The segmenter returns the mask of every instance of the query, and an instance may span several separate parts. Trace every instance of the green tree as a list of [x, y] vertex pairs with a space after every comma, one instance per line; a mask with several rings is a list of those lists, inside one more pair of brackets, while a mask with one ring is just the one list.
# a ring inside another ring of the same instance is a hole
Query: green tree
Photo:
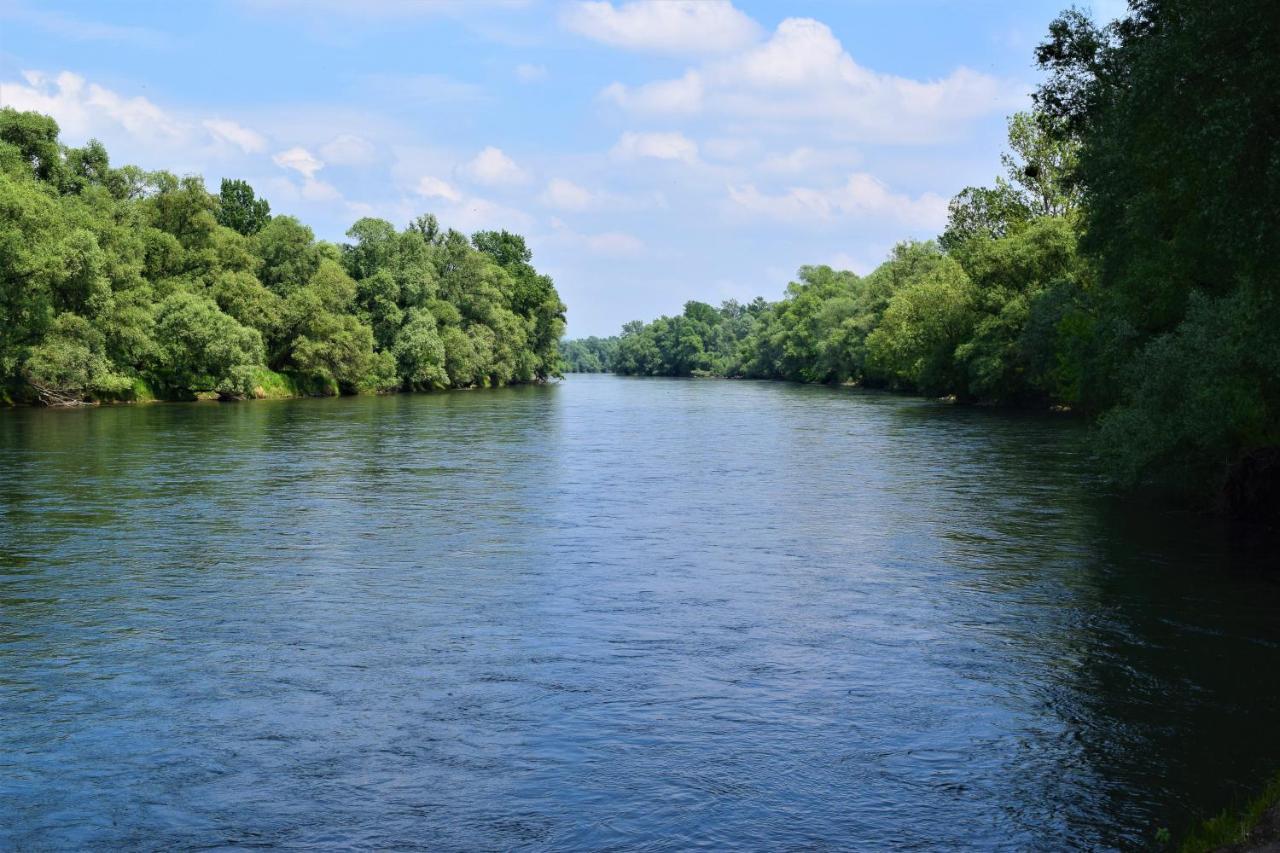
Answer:
[[27, 379], [47, 402], [62, 403], [122, 394], [131, 387], [133, 381], [111, 362], [106, 353], [106, 337], [84, 318], [70, 313], [63, 313], [56, 318], [47, 335], [32, 349], [26, 364]]
[[261, 260], [259, 279], [271, 291], [286, 298], [295, 290], [307, 284], [320, 267], [322, 257], [311, 229], [290, 216], [275, 216], [256, 234], [257, 252]]
[[218, 309], [212, 300], [181, 291], [169, 297], [157, 306], [156, 333], [158, 355], [154, 373], [166, 386], [191, 392], [213, 391], [228, 397], [250, 396], [253, 390], [253, 370], [264, 361], [262, 338], [256, 330], [244, 327]]
[[1103, 338], [1089, 350], [1105, 354], [1091, 363], [1113, 367], [1100, 383], [1115, 389], [1116, 408], [1104, 417], [1104, 446], [1118, 480], [1177, 481], [1203, 496], [1249, 467], [1253, 456], [1280, 445], [1280, 373], [1275, 366], [1275, 329], [1280, 327], [1275, 260], [1280, 249], [1280, 230], [1272, 225], [1280, 205], [1280, 137], [1273, 131], [1280, 104], [1280, 18], [1269, 0], [1154, 0], [1132, 4], [1128, 16], [1103, 28], [1073, 10], [1056, 19], [1036, 56], [1049, 75], [1035, 99], [1061, 133], [1080, 140], [1075, 179], [1084, 192], [1082, 248], [1097, 268], [1096, 320], [1088, 326]]
[[266, 199], [256, 198], [254, 190], [248, 183], [242, 180], [223, 179], [221, 183], [216, 218], [220, 224], [246, 236], [250, 236], [261, 231], [270, 219], [270, 206]]

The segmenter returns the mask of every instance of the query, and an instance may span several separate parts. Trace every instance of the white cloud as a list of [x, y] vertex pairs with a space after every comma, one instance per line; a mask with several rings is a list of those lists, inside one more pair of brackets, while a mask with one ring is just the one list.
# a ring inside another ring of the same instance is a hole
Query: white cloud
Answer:
[[580, 211], [590, 208], [596, 201], [595, 195], [590, 191], [568, 180], [556, 178], [550, 181], [541, 197], [543, 203], [549, 206], [566, 210]]
[[333, 185], [315, 177], [316, 173], [326, 165], [303, 146], [295, 146], [272, 156], [272, 160], [279, 167], [297, 172], [302, 176], [302, 186], [297, 190], [302, 199], [313, 202], [324, 202], [345, 201], [343, 194]]
[[476, 182], [490, 186], [505, 186], [525, 183], [528, 179], [527, 174], [507, 155], [499, 148], [487, 146], [462, 168], [463, 174]]
[[267, 144], [265, 139], [259, 134], [233, 121], [222, 119], [210, 119], [202, 122], [203, 126], [218, 140], [234, 145], [246, 153], [256, 153], [265, 150]]
[[64, 141], [71, 145], [95, 136], [106, 144], [114, 162], [131, 162], [151, 168], [165, 168], [180, 173], [204, 171], [217, 161], [264, 153], [268, 139], [256, 130], [222, 116], [205, 117], [168, 109], [140, 96], [130, 97], [87, 80], [83, 76], [69, 71], [54, 73], [26, 70], [18, 80], [0, 80], [0, 104], [22, 110], [36, 111], [53, 117], [58, 122]]
[[643, 242], [634, 236], [619, 232], [606, 232], [586, 236], [586, 245], [594, 253], [620, 256], [640, 254], [644, 247]]
[[640, 113], [670, 115], [691, 115], [699, 113], [703, 107], [704, 88], [701, 76], [695, 71], [690, 71], [680, 78], [655, 82], [632, 88], [619, 83], [610, 84], [601, 93], [602, 99], [611, 101], [628, 110]]
[[843, 172], [860, 162], [862, 158], [858, 151], [848, 146], [839, 146], [835, 148], [819, 150], [807, 145], [802, 145], [784, 153], [778, 153], [765, 158], [757, 167], [762, 171], [777, 174], [811, 174], [822, 171], [835, 170]]
[[739, 160], [760, 150], [760, 142], [756, 139], [747, 139], [729, 136], [730, 137], [714, 137], [703, 141], [702, 149], [711, 157], [721, 160]]
[[553, 217], [550, 221], [554, 232], [554, 239], [562, 244], [574, 249], [586, 251], [593, 254], [616, 257], [637, 255], [645, 249], [644, 243], [638, 238], [623, 232], [613, 231], [590, 234], [577, 233], [558, 218]]
[[303, 182], [301, 193], [302, 197], [309, 201], [324, 202], [340, 200], [344, 197], [332, 184], [306, 176]]
[[296, 146], [276, 154], [272, 158], [274, 163], [282, 168], [290, 169], [299, 173], [309, 180], [313, 178], [316, 172], [323, 168], [324, 164], [306, 149], [300, 146]]
[[647, 133], [625, 132], [613, 148], [611, 154], [616, 158], [626, 160], [641, 158], [651, 158], [692, 163], [697, 160], [698, 150], [697, 143], [678, 132], [651, 132]]
[[842, 185], [820, 189], [794, 186], [783, 194], [772, 195], [759, 191], [752, 183], [728, 187], [729, 199], [737, 210], [756, 216], [783, 221], [833, 220], [844, 217], [866, 220], [890, 220], [909, 227], [924, 229], [938, 229], [946, 223], [948, 200], [934, 193], [925, 193], [917, 197], [892, 192], [882, 181], [867, 173], [855, 173]]
[[320, 148], [320, 153], [324, 158], [326, 162], [334, 165], [355, 166], [367, 165], [373, 162], [375, 158], [375, 149], [372, 143], [362, 137], [351, 134], [342, 134], [331, 140]]
[[615, 7], [612, 2], [578, 2], [566, 8], [561, 18], [562, 24], [570, 30], [593, 40], [624, 49], [679, 54], [718, 54], [738, 49], [756, 40], [760, 34], [760, 26], [726, 0], [635, 0]]
[[532, 64], [523, 63], [516, 66], [515, 71], [515, 75], [518, 80], [523, 83], [535, 83], [544, 81], [548, 78], [549, 74], [548, 70], [545, 66]]
[[505, 229], [526, 232], [534, 221], [529, 215], [520, 210], [481, 198], [472, 197], [451, 208], [441, 211], [440, 216], [442, 223], [449, 227], [454, 227], [465, 232], [481, 229]]
[[834, 253], [826, 260], [826, 264], [836, 270], [849, 270], [861, 275], [867, 275], [873, 271], [891, 255], [892, 243], [873, 245], [860, 250], [856, 255], [843, 251]]
[[65, 70], [54, 77], [38, 71], [23, 71], [23, 82], [7, 81], [0, 83], [0, 103], [21, 110], [33, 110], [53, 116], [64, 130], [73, 135], [93, 135], [105, 127], [125, 130], [132, 137], [151, 142], [171, 142], [189, 139], [193, 135], [191, 127], [147, 99], [140, 97], [127, 98], [99, 85], [89, 83], [81, 76]]
[[826, 25], [811, 19], [785, 19], [768, 40], [726, 59], [714, 61], [674, 79], [656, 81], [632, 88], [617, 82], [603, 89], [601, 96], [632, 112], [660, 115], [715, 114], [737, 120], [747, 119], [783, 127], [817, 123], [828, 126], [843, 137], [883, 142], [934, 142], [953, 134], [957, 126], [975, 118], [1018, 107], [1026, 98], [1020, 87], [961, 66], [941, 80], [924, 81], [874, 72], [857, 64]]
[[443, 180], [432, 176], [422, 176], [415, 189], [418, 194], [428, 198], [440, 198], [455, 203], [461, 201], [462, 195], [452, 186]]

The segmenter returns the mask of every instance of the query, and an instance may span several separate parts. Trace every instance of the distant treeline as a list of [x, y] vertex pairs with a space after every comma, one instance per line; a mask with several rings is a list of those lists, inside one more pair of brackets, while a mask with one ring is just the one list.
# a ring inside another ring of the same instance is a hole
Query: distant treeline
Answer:
[[523, 238], [506, 232], [479, 232], [469, 239], [455, 230], [441, 230], [433, 216], [422, 216], [402, 232], [382, 219], [363, 218], [350, 228], [345, 246], [316, 241], [311, 230], [290, 216], [271, 216], [268, 205], [244, 181], [224, 180], [219, 194], [209, 193], [200, 178], [111, 166], [103, 146], [93, 140], [81, 149], [62, 146], [55, 120], [37, 113], [0, 110], [0, 400], [43, 400], [50, 403], [190, 396], [203, 392], [228, 397], [484, 386], [544, 379], [558, 372], [557, 342], [562, 333], [564, 308], [549, 277], [536, 273]]
[[1071, 408], [1099, 417], [1099, 448], [1121, 483], [1156, 482], [1194, 495], [1221, 494], [1243, 514], [1275, 514], [1280, 506], [1280, 66], [1280, 16], [1271, 0], [1140, 0], [1124, 19], [1100, 28], [1074, 9], [1057, 18], [1035, 56], [1049, 77], [1035, 95], [1036, 111], [1012, 117], [1004, 173], [991, 187], [967, 187], [951, 202], [948, 226], [936, 241], [902, 243], [885, 263], [865, 277], [824, 267], [804, 267], [779, 302], [688, 303], [681, 315], [625, 325], [619, 338], [567, 342], [562, 349], [569, 369], [602, 369], [642, 375], [767, 377], [810, 382], [850, 382], [976, 401]]

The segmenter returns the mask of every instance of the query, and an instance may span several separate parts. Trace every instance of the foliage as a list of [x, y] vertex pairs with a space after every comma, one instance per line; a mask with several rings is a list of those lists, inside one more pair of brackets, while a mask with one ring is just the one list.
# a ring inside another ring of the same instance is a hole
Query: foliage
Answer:
[[617, 352], [619, 340], [617, 336], [603, 338], [591, 337], [560, 342], [560, 358], [566, 372], [575, 373], [591, 373], [610, 372]]
[[[975, 401], [1068, 407], [1099, 416], [1098, 444], [1118, 484], [1156, 483], [1196, 498], [1280, 495], [1280, 465], [1280, 282], [1275, 272], [1280, 232], [1273, 224], [1280, 206], [1280, 18], [1269, 0], [1134, 0], [1126, 17], [1102, 28], [1074, 9], [1057, 18], [1036, 57], [1049, 76], [1036, 95], [1037, 112], [1011, 116], [1003, 173], [988, 187], [966, 187], [951, 202], [947, 226], [936, 242], [903, 242], [880, 267], [865, 276], [805, 266], [779, 302], [714, 308], [690, 302], [681, 315], [625, 325], [606, 363], [586, 342], [568, 342], [564, 351], [577, 364], [647, 375], [721, 375], [884, 386]], [[1269, 504], [1247, 511], [1275, 515]]]
[[251, 380], [254, 366], [263, 363], [263, 347], [260, 333], [243, 326], [222, 312], [211, 299], [179, 290], [164, 300], [156, 308], [157, 357], [151, 372], [166, 386], [193, 392], [212, 391], [228, 397], [250, 396], [253, 388]]
[[1275, 838], [1264, 838], [1254, 837], [1266, 814], [1280, 806], [1280, 776], [1275, 776], [1260, 793], [1238, 808], [1226, 809], [1198, 826], [1184, 838], [1178, 848], [1181, 853], [1208, 853], [1212, 851], [1232, 849], [1236, 844], [1261, 850], [1269, 842], [1275, 842]]
[[223, 179], [221, 183], [218, 206], [216, 216], [218, 223], [247, 236], [255, 234], [265, 226], [270, 218], [270, 204], [264, 199], [257, 199], [251, 185], [242, 180]]
[[1280, 230], [1272, 225], [1280, 205], [1280, 49], [1280, 18], [1270, 0], [1147, 0], [1132, 4], [1128, 17], [1101, 28], [1074, 10], [1056, 19], [1037, 57], [1051, 75], [1037, 95], [1038, 106], [1060, 134], [1080, 140], [1074, 179], [1082, 189], [1082, 250], [1096, 263], [1099, 294], [1095, 304], [1105, 370], [1094, 380], [1112, 392], [1103, 402], [1116, 408], [1103, 419], [1104, 448], [1119, 480], [1173, 482], [1198, 491], [1224, 480], [1250, 453], [1280, 444], [1273, 424], [1280, 422], [1280, 367], [1276, 360], [1275, 258], [1280, 250]]
[[218, 195], [209, 194], [200, 178], [111, 166], [104, 147], [92, 141], [79, 150], [59, 144], [57, 123], [45, 116], [6, 109], [0, 111], [0, 378], [5, 397], [67, 402], [137, 397], [140, 388], [178, 398], [209, 391], [228, 397], [283, 394], [291, 389], [323, 393], [440, 388], [543, 380], [557, 374], [565, 309], [550, 278], [536, 272], [523, 237], [505, 232], [482, 232], [470, 239], [455, 231], [442, 231], [433, 216], [422, 216], [402, 232], [384, 220], [362, 219], [347, 233], [352, 243], [339, 247], [316, 241], [313, 231], [291, 216], [271, 216], [269, 205], [244, 181], [224, 180]]

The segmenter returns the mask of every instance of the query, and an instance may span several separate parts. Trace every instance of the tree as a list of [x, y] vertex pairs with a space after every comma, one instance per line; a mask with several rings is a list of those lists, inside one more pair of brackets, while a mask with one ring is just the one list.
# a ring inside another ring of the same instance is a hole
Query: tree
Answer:
[[448, 385], [449, 377], [445, 369], [445, 347], [438, 330], [435, 318], [425, 309], [418, 308], [410, 310], [407, 321], [399, 331], [392, 352], [396, 359], [400, 376], [408, 385], [417, 388], [444, 387]]
[[210, 300], [193, 294], [180, 292], [168, 297], [157, 307], [156, 336], [159, 348], [155, 373], [170, 387], [191, 392], [214, 391], [227, 397], [250, 396], [253, 390], [253, 368], [263, 362], [263, 345], [259, 332], [243, 326], [219, 310], [216, 304]]
[[0, 108], [0, 141], [13, 147], [19, 160], [26, 168], [31, 176], [55, 186], [59, 186], [64, 167], [61, 147], [58, 141], [59, 127], [53, 118], [34, 112], [21, 112], [10, 107]]
[[84, 318], [70, 313], [63, 313], [56, 318], [47, 336], [32, 349], [26, 364], [27, 377], [46, 403], [60, 404], [121, 394], [133, 384], [107, 357], [105, 336]]
[[290, 216], [275, 216], [256, 234], [257, 252], [262, 261], [259, 276], [262, 283], [275, 294], [286, 297], [296, 289], [305, 285], [318, 270], [322, 259], [311, 229]]
[[892, 384], [926, 393], [967, 395], [968, 387], [956, 359], [956, 350], [971, 334], [974, 321], [975, 290], [967, 275], [953, 259], [940, 254], [933, 264], [919, 270], [893, 295], [878, 326], [867, 338], [868, 358], [876, 370], [887, 376]]
[[232, 229], [245, 236], [251, 236], [261, 231], [270, 218], [270, 206], [266, 199], [256, 198], [254, 191], [248, 183], [242, 180], [222, 179], [216, 216], [218, 223]]
[[1272, 224], [1280, 204], [1280, 136], [1274, 131], [1280, 107], [1280, 20], [1270, 0], [1146, 0], [1133, 4], [1127, 17], [1101, 28], [1074, 10], [1055, 20], [1036, 57], [1050, 75], [1036, 95], [1036, 103], [1060, 131], [1081, 141], [1075, 178], [1084, 191], [1082, 248], [1097, 268], [1096, 320], [1090, 326], [1105, 338], [1093, 349], [1107, 353], [1096, 362], [1112, 367], [1102, 384], [1114, 386], [1116, 407], [1103, 418], [1104, 447], [1117, 479], [1130, 483], [1146, 479], [1177, 483], [1202, 496], [1250, 465], [1252, 456], [1280, 445], [1280, 375], [1275, 358], [1280, 317], [1275, 260], [1280, 249], [1280, 231]]

